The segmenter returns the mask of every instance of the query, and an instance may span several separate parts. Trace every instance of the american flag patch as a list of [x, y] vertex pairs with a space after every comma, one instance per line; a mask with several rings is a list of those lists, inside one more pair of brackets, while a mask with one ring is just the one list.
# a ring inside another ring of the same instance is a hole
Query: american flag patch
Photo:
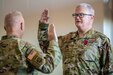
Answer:
[[32, 50], [29, 54], [27, 58], [31, 60], [32, 60], [32, 59], [36, 54], [37, 52], [34, 50]]

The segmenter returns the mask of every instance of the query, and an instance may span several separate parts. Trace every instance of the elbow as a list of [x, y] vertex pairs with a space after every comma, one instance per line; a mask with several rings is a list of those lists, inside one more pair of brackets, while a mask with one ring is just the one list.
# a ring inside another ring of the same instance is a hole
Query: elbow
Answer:
[[54, 68], [52, 66], [51, 68], [47, 66], [46, 67], [42, 67], [42, 68], [41, 72], [47, 74], [49, 74], [53, 72], [54, 70]]
[[53, 70], [49, 71], [44, 71], [41, 73], [49, 74], [53, 72]]

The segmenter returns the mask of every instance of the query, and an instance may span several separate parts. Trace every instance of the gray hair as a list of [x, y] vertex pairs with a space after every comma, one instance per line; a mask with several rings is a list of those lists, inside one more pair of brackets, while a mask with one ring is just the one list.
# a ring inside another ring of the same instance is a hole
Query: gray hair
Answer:
[[18, 11], [15, 11], [8, 13], [5, 17], [4, 23], [6, 27], [8, 24], [8, 26], [13, 25], [18, 22], [19, 22], [19, 18], [24, 16], [22, 14], [22, 13]]
[[93, 15], [95, 15], [95, 13], [94, 9], [90, 4], [86, 3], [82, 3], [77, 6], [78, 7], [84, 7], [87, 11]]

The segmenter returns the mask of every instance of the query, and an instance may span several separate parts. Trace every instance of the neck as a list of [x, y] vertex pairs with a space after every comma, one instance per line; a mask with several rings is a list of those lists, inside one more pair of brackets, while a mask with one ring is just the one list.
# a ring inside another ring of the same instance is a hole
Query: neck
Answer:
[[82, 31], [78, 30], [78, 34], [80, 38], [81, 37], [85, 36], [85, 34], [91, 29], [89, 29]]
[[83, 28], [78, 28], [78, 31], [80, 34], [84, 34], [87, 33], [91, 28], [92, 30], [92, 26], [91, 26], [87, 28], [85, 28], [81, 29]]
[[10, 36], [15, 36], [19, 38], [21, 38], [20, 34], [19, 36], [18, 33], [10, 32], [8, 32], [7, 35]]
[[79, 34], [83, 34], [88, 33], [86, 32], [90, 30], [78, 30], [78, 31]]

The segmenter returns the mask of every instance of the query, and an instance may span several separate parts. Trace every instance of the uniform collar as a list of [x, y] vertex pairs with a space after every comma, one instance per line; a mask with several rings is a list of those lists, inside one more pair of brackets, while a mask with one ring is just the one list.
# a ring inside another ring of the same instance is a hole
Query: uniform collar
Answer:
[[78, 32], [77, 30], [77, 36], [80, 38], [91, 38], [92, 36], [93, 33], [94, 35], [94, 29], [91, 29], [84, 34], [80, 36]]
[[16, 36], [12, 35], [4, 35], [6, 36], [2, 36], [1, 40], [9, 39], [14, 38], [18, 38]]

